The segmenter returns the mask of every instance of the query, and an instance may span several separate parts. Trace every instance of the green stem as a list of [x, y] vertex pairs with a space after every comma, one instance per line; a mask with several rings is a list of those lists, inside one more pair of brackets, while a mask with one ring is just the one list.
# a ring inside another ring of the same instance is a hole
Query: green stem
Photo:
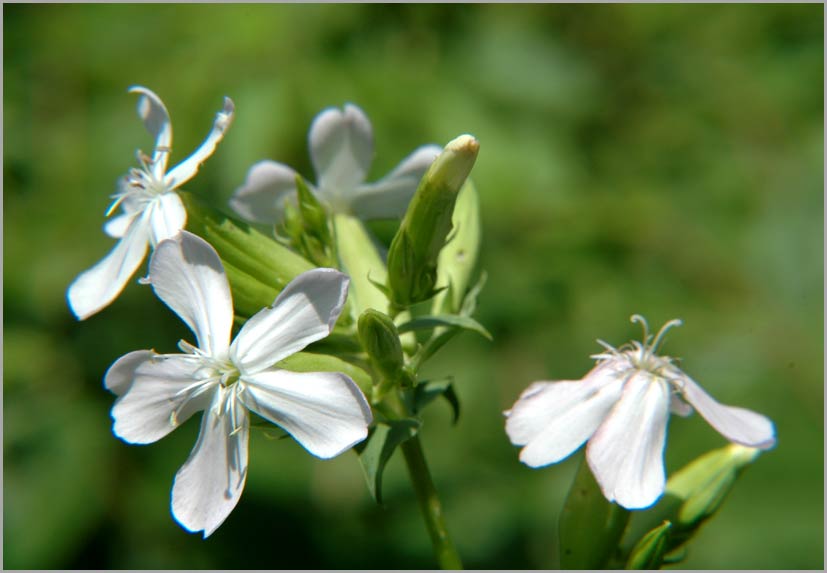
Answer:
[[442, 506], [431, 477], [418, 436], [414, 437], [400, 444], [407, 466], [434, 549], [435, 556], [441, 569], [462, 569], [462, 564], [458, 553], [452, 542], [443, 517]]
[[[401, 447], [416, 496], [432, 542], [436, 559], [441, 569], [462, 569], [462, 562], [448, 532], [443, 515], [442, 506], [425, 459], [420, 440], [417, 435], [402, 443]], [[409, 417], [408, 411], [396, 392], [389, 392], [385, 397], [384, 403], [396, 415], [402, 417]]]

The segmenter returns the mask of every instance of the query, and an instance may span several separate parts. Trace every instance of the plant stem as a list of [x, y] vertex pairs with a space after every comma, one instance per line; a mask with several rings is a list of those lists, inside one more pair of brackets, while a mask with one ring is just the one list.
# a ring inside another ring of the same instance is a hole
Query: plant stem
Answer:
[[458, 553], [452, 542], [444, 521], [441, 504], [430, 474], [418, 435], [400, 444], [407, 466], [434, 549], [435, 556], [441, 569], [462, 569], [462, 564]]

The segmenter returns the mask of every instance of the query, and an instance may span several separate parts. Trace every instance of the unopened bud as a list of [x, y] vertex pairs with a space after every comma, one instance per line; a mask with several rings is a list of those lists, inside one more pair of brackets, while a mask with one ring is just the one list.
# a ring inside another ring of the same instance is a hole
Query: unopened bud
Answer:
[[391, 244], [388, 254], [388, 284], [393, 303], [402, 307], [426, 300], [436, 294], [437, 264], [439, 255], [452, 228], [452, 217], [458, 194], [473, 166], [479, 150], [479, 143], [472, 135], [462, 135], [448, 143], [424, 175], [411, 201], [398, 231]]
[[626, 565], [626, 569], [636, 569], [655, 570], [660, 569], [666, 552], [668, 547], [667, 542], [672, 525], [670, 521], [665, 521], [660, 525], [653, 529], [641, 538], [632, 550]]
[[383, 313], [374, 309], [368, 309], [359, 316], [358, 323], [358, 331], [361, 342], [370, 359], [372, 365], [385, 381], [394, 381], [399, 377], [404, 363], [403, 354], [397, 329], [390, 317]]

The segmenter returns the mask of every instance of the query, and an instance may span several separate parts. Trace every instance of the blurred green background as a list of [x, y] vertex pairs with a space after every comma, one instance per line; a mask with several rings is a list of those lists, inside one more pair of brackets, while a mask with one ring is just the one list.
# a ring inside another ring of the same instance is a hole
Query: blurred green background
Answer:
[[[747, 471], [719, 514], [693, 542], [683, 568], [822, 569], [823, 564], [823, 5], [391, 5], [4, 5], [3, 313], [4, 566], [16, 568], [432, 568], [430, 546], [400, 459], [393, 458], [386, 476], [384, 509], [371, 503], [354, 453], [325, 462], [310, 457], [294, 442], [253, 435], [247, 488], [237, 509], [208, 541], [187, 533], [173, 522], [167, 505], [173, 476], [195, 442], [196, 421], [155, 444], [138, 448], [118, 441], [110, 432], [111, 396], [101, 387], [102, 374], [115, 359], [136, 348], [170, 351], [191, 333], [159, 301], [133, 282], [113, 305], [85, 322], [75, 322], [64, 301], [66, 286], [112, 247], [100, 228], [116, 179], [134, 164], [135, 148], [152, 149], [126, 88], [136, 83], [155, 89], [170, 109], [176, 137], [172, 163], [185, 157], [205, 136], [225, 94], [235, 99], [238, 117], [228, 136], [187, 189], [224, 205], [253, 162], [267, 157], [286, 162], [312, 178], [306, 145], [307, 126], [321, 108], [354, 101], [374, 123], [377, 152], [371, 179], [380, 177], [416, 146], [472, 132], [482, 144], [473, 177], [481, 194], [484, 230], [482, 265], [490, 274], [477, 316], [496, 336], [493, 344], [465, 333], [434, 359], [428, 372], [455, 375], [464, 413], [453, 428], [448, 407], [438, 403], [426, 413], [422, 438], [453, 534], [468, 568], [556, 568], [557, 517], [578, 460], [534, 471], [520, 464], [503, 430], [502, 413], [532, 380], [580, 378], [591, 366], [597, 337], [618, 345], [640, 334], [627, 317], [642, 312], [654, 327], [679, 316], [686, 325], [672, 333], [665, 351], [684, 358], [683, 368], [723, 402], [755, 409], [775, 419], [780, 441]], [[725, 441], [697, 416], [671, 420], [666, 460], [670, 471]]]

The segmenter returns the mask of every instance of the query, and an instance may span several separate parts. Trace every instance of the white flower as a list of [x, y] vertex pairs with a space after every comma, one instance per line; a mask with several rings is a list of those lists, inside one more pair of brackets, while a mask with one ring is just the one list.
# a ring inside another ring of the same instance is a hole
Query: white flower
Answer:
[[140, 94], [137, 111], [147, 130], [156, 140], [154, 152], [151, 158], [138, 151], [139, 168], [134, 168], [118, 182], [118, 191], [113, 197], [114, 201], [107, 212], [108, 217], [119, 205], [124, 212], [110, 220], [104, 226], [105, 233], [120, 240], [106, 257], [90, 269], [79, 275], [68, 288], [67, 297], [70, 308], [78, 319], [83, 320], [104, 308], [118, 296], [143, 260], [149, 247], [177, 234], [186, 225], [186, 211], [175, 190], [194, 177], [200, 166], [214, 151], [233, 119], [234, 105], [230, 98], [224, 98], [224, 108], [218, 113], [211, 132], [197, 150], [185, 160], [167, 172], [167, 166], [172, 144], [172, 128], [167, 110], [156, 94], [144, 87], [133, 87], [128, 91]]
[[606, 498], [628, 509], [645, 508], [655, 503], [664, 491], [665, 479], [663, 455], [669, 410], [683, 416], [689, 415], [694, 407], [709, 424], [731, 442], [762, 449], [769, 449], [776, 443], [773, 422], [764, 416], [745, 409], [723, 405], [717, 402], [675, 365], [672, 358], [655, 354], [666, 330], [682, 323], [676, 319], [667, 323], [652, 341], [645, 319], [635, 314], [631, 321], [643, 323], [644, 343], [635, 342], [618, 350], [602, 342], [608, 352], [594, 356], [599, 363], [580, 381], [535, 382], [523, 392], [511, 410], [506, 412], [506, 431], [513, 445], [524, 446], [519, 459], [530, 467], [539, 467], [562, 461], [588, 440], [586, 456], [589, 465]]
[[[367, 184], [365, 180], [373, 158], [373, 137], [371, 124], [362, 110], [355, 105], [346, 104], [343, 111], [336, 108], [328, 108], [316, 116], [309, 130], [310, 154], [318, 184], [310, 190], [334, 213], [352, 214], [362, 219], [402, 217], [424, 173], [442, 149], [435, 145], [422, 146], [409, 155], [387, 176], [375, 183]], [[258, 223], [273, 223], [281, 220], [285, 201], [295, 201], [296, 187], [296, 172], [286, 165], [265, 159], [250, 168], [245, 182], [230, 200], [231, 207], [244, 218]]]
[[189, 531], [203, 531], [205, 538], [218, 528], [237, 504], [246, 481], [250, 410], [284, 429], [313, 455], [326, 459], [337, 455], [364, 439], [372, 419], [370, 407], [356, 384], [344, 374], [331, 372], [297, 373], [275, 368], [276, 363], [329, 334], [345, 302], [349, 279], [334, 269], [316, 269], [303, 273], [290, 282], [271, 305], [249, 319], [230, 344], [233, 310], [231, 292], [216, 250], [200, 238], [183, 230], [176, 238], [162, 241], [151, 256], [149, 280], [156, 294], [192, 329], [199, 346], [182, 341], [178, 344], [185, 354], [158, 354], [149, 350], [134, 351], [117, 360], [105, 374], [105, 386], [119, 396], [112, 409], [113, 433], [127, 443], [146, 444], [161, 439], [198, 411], [203, 411], [200, 434], [189, 458], [177, 473], [172, 490], [171, 510], [176, 520]]

